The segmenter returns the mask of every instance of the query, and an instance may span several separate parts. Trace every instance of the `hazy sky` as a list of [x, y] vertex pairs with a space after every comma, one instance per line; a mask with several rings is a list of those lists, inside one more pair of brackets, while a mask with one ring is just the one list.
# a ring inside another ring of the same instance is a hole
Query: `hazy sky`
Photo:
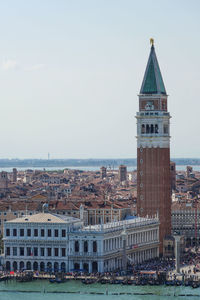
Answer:
[[129, 158], [136, 157], [136, 122], [135, 115], [138, 110], [138, 97], [150, 49], [149, 38], [154, 37], [156, 52], [168, 95], [169, 109], [171, 116], [171, 157], [200, 157], [200, 0], [195, 0], [139, 0], [21, 0], [1, 0], [0, 5], [0, 143], [0, 158], [47, 158], [48, 151], [51, 158]]

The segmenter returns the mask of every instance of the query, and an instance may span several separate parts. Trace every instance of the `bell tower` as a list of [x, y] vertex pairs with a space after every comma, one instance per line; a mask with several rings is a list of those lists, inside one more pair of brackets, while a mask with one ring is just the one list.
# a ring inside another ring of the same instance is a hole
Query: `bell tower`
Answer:
[[167, 97], [168, 99], [155, 51], [153, 38], [151, 41], [151, 49], [139, 96], [139, 111], [136, 116], [137, 122], [137, 213], [141, 216], [153, 216], [158, 213], [160, 222], [159, 232], [160, 236], [160, 255], [163, 251], [163, 238], [166, 236], [171, 234], [171, 205], [170, 182], [170, 115], [167, 106]]

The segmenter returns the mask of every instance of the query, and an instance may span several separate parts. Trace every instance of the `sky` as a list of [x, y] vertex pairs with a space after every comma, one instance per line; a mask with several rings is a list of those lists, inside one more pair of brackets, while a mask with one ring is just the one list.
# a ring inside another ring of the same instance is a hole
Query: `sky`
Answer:
[[0, 0], [0, 158], [47, 158], [50, 152], [50, 158], [135, 158], [137, 146], [136, 139], [136, 121], [135, 116], [138, 109], [138, 94], [140, 89], [150, 50], [149, 38], [154, 37], [156, 53], [168, 95], [168, 106], [171, 116], [171, 157], [200, 158], [200, 12], [200, 0], [194, 0], [70, 0]]

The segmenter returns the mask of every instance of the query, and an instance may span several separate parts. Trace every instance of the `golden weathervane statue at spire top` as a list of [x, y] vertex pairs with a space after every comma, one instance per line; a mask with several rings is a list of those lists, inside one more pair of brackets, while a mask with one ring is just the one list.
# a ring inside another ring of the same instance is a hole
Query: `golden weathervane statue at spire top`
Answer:
[[152, 38], [150, 38], [150, 43], [153, 47], [154, 45], [154, 39]]

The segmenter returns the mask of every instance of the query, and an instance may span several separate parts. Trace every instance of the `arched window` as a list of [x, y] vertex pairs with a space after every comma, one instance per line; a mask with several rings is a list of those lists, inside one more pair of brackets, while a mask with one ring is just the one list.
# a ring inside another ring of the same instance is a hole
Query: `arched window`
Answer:
[[146, 127], [146, 133], [149, 134], [150, 130], [149, 124], [147, 124]]
[[75, 241], [75, 252], [79, 252], [79, 241]]
[[20, 270], [24, 269], [24, 262], [22, 260], [20, 263]]
[[36, 271], [38, 270], [38, 262], [35, 261], [33, 264], [33, 270]]
[[27, 270], [31, 270], [31, 262], [29, 260], [26, 264], [26, 268]]
[[93, 241], [93, 252], [97, 252], [97, 242], [95, 241]]
[[84, 271], [87, 272], [89, 271], [89, 267], [88, 263], [84, 263], [83, 266]]
[[154, 126], [155, 125], [151, 124], [150, 131], [150, 133], [154, 133]]
[[58, 272], [59, 270], [59, 266], [58, 262], [55, 262], [54, 265], [54, 272]]
[[10, 262], [8, 261], [6, 261], [6, 270], [9, 271], [10, 271]]
[[15, 272], [17, 269], [17, 262], [15, 260], [13, 263], [13, 268]]
[[66, 272], [66, 266], [65, 262], [62, 262], [61, 265], [61, 270], [62, 272]]
[[145, 134], [145, 126], [146, 125], [142, 124], [141, 129], [141, 134]]
[[155, 132], [156, 134], [160, 132], [159, 131], [158, 124], [155, 124]]
[[92, 272], [94, 273], [98, 272], [98, 264], [95, 260], [95, 262], [92, 262]]
[[78, 263], [74, 263], [74, 268], [76, 271], [80, 270], [80, 264]]
[[45, 266], [44, 262], [41, 262], [40, 265], [40, 271], [43, 272], [45, 271]]
[[47, 264], [47, 272], [51, 272], [52, 270], [52, 264], [53, 263], [49, 262]]

